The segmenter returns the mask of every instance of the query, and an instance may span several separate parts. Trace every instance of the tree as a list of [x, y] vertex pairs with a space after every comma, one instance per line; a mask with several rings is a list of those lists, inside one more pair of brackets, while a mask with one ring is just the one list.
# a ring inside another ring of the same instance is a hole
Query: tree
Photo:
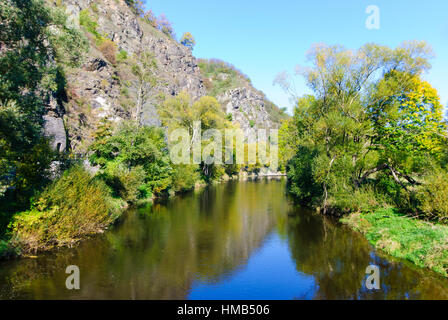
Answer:
[[82, 33], [68, 22], [67, 17], [61, 10], [48, 8], [43, 0], [8, 0], [0, 2], [0, 102], [0, 142], [1, 146], [0, 157], [0, 184], [6, 199], [2, 199], [7, 211], [13, 211], [20, 207], [26, 207], [31, 196], [44, 185], [48, 178], [49, 157], [52, 155], [43, 136], [43, 116], [49, 100], [54, 99], [61, 102], [64, 98], [66, 81], [64, 74], [64, 66], [74, 67], [79, 66], [88, 47], [88, 43]]
[[295, 155], [297, 151], [298, 142], [297, 131], [294, 120], [295, 119], [291, 118], [283, 121], [281, 126], [279, 130], [279, 165], [283, 171], [285, 169], [287, 164]]
[[144, 12], [144, 4], [142, 0], [125, 0], [126, 4], [139, 16], [143, 16]]
[[[375, 88], [372, 98], [373, 104], [369, 106], [368, 111], [369, 116], [372, 121], [375, 134], [373, 138], [376, 145], [375, 150], [381, 152], [383, 161], [400, 168], [405, 171], [412, 171], [415, 165], [425, 163], [427, 154], [437, 157], [441, 156], [447, 137], [447, 126], [443, 121], [443, 107], [440, 102], [437, 92], [429, 83], [422, 81], [418, 75], [411, 75], [394, 70], [384, 76]], [[413, 181], [408, 176], [408, 180]]]
[[[164, 134], [161, 129], [152, 127], [141, 127], [136, 122], [123, 122], [112, 136], [99, 139], [92, 145], [91, 150], [90, 162], [94, 165], [100, 165], [106, 183], [112, 187], [115, 191], [127, 200], [135, 200], [135, 195], [138, 190], [143, 194], [147, 191], [151, 194], [153, 192], [157, 194], [164, 192], [170, 187], [172, 170]], [[143, 181], [137, 177], [142, 176], [141, 172], [143, 172]], [[130, 183], [131, 178], [133, 182]]]
[[[167, 127], [169, 133], [176, 129], [182, 128], [188, 130], [190, 141], [190, 150], [194, 145], [194, 141], [202, 141], [201, 150], [210, 140], [202, 140], [200, 133], [210, 129], [214, 129], [221, 130], [232, 126], [227, 120], [220, 104], [215, 98], [207, 96], [201, 98], [197, 101], [193, 103], [190, 96], [186, 92], [182, 92], [177, 96], [166, 100], [159, 109], [159, 114], [161, 118], [163, 125]], [[206, 180], [215, 178], [224, 173], [224, 170], [220, 171], [221, 167], [213, 164], [205, 164], [203, 161], [200, 166]], [[200, 122], [200, 126], [195, 125], [196, 122]]]
[[191, 33], [187, 32], [185, 33], [184, 33], [180, 41], [181, 44], [192, 50], [196, 44], [196, 42], [194, 38]]
[[330, 47], [322, 45], [314, 47], [309, 57], [313, 64], [311, 68], [305, 70], [304, 75], [314, 95], [304, 97], [298, 100], [293, 121], [297, 133], [289, 143], [287, 139], [285, 148], [296, 148], [297, 152], [289, 167], [291, 189], [302, 201], [315, 201], [326, 213], [328, 208], [335, 207], [344, 211], [346, 204], [337, 205], [338, 199], [345, 199], [357, 189], [364, 187], [373, 174], [383, 173], [391, 177], [396, 184], [407, 190], [406, 184], [417, 185], [416, 177], [410, 177], [432, 158], [427, 156], [440, 151], [443, 128], [441, 109], [436, 92], [419, 78], [420, 74], [429, 67], [428, 59], [431, 55], [430, 49], [423, 43], [404, 43], [395, 49], [369, 44], [355, 52], [339, 47]]
[[157, 68], [157, 64], [153, 54], [149, 52], [143, 52], [135, 55], [132, 64], [132, 71], [133, 75], [137, 77], [137, 95], [136, 110], [134, 118], [137, 124], [141, 125], [141, 115], [143, 107], [146, 104], [151, 88], [155, 86], [156, 82], [156, 78], [154, 73]]
[[[208, 129], [220, 129], [225, 128], [228, 123], [219, 103], [215, 98], [207, 96], [201, 98], [193, 104], [191, 97], [185, 92], [181, 92], [180, 94], [172, 98], [166, 100], [159, 109], [159, 113], [163, 123], [169, 130], [171, 132], [176, 129], [183, 128], [187, 129], [193, 142], [199, 133], [198, 129], [204, 131]], [[201, 122], [201, 127], [197, 129], [194, 125], [195, 122]]]
[[160, 31], [161, 31], [166, 35], [171, 38], [174, 39], [176, 38], [176, 35], [173, 28], [171, 23], [168, 19], [164, 14], [161, 14], [158, 19], [158, 27]]
[[159, 26], [157, 18], [154, 14], [152, 10], [148, 10], [144, 15], [144, 19], [153, 27], [155, 28], [159, 28]]

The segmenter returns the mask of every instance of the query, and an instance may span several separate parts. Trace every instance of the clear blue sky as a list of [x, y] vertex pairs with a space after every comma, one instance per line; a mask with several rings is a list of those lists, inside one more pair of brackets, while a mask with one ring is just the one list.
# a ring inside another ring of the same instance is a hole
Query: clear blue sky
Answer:
[[[195, 56], [201, 58], [218, 58], [231, 63], [250, 77], [256, 88], [265, 92], [270, 99], [281, 107], [291, 108], [288, 97], [279, 87], [273, 86], [273, 80], [278, 73], [284, 70], [294, 72], [296, 64], [306, 65], [306, 54], [313, 43], [339, 44], [355, 49], [369, 42], [373, 42], [394, 47], [405, 40], [426, 40], [433, 48], [437, 57], [432, 61], [433, 69], [425, 77], [439, 92], [443, 106], [448, 104], [448, 0], [317, 0], [309, 1], [297, 0], [224, 0], [146, 0], [146, 7], [158, 14], [164, 13], [172, 22], [179, 38], [186, 30], [193, 34], [197, 42], [194, 52]], [[369, 30], [364, 26], [368, 16], [365, 12], [368, 5], [375, 5], [379, 7], [381, 15], [381, 30]], [[296, 77], [297, 91], [301, 94], [309, 92], [302, 80]]]

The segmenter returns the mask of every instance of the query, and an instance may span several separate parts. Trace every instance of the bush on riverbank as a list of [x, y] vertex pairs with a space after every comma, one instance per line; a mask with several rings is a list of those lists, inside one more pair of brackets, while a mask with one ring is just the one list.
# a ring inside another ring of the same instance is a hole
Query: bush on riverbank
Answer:
[[141, 127], [131, 120], [120, 124], [116, 130], [99, 139], [91, 146], [91, 153], [90, 160], [92, 164], [100, 166], [99, 177], [105, 181], [108, 186], [112, 188], [115, 194], [122, 197], [129, 202], [135, 202], [136, 200], [168, 193], [172, 183], [172, 167], [166, 142], [164, 133], [162, 129], [153, 127]]
[[43, 192], [30, 210], [15, 215], [11, 224], [12, 243], [26, 253], [50, 249], [54, 247], [71, 245], [85, 236], [100, 232], [112, 223], [120, 214], [123, 202], [110, 196], [110, 190], [101, 180], [94, 178], [81, 166], [75, 166], [67, 171], [55, 182]]
[[410, 261], [420, 267], [428, 268], [447, 277], [448, 275], [448, 226], [431, 223], [415, 219], [400, 213], [394, 209], [390, 208], [388, 209], [381, 209], [374, 212], [366, 214], [354, 213], [342, 219], [341, 221], [357, 231], [362, 232], [373, 246], [395, 257]]
[[420, 204], [419, 207], [420, 211], [424, 214], [425, 218], [432, 220], [436, 220], [444, 223], [448, 222], [448, 203], [447, 199], [448, 195], [448, 173], [443, 171], [439, 171], [427, 177], [427, 182], [423, 185], [420, 191], [417, 196]]

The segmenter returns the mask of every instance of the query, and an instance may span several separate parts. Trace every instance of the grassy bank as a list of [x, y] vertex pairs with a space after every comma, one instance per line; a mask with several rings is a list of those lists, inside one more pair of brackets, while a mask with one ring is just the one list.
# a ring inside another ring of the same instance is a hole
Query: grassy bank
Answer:
[[438, 273], [448, 277], [448, 226], [437, 224], [415, 219], [402, 214], [395, 209], [380, 209], [373, 213], [364, 214], [354, 213], [340, 220], [351, 228], [364, 234], [371, 244], [377, 249], [381, 250], [394, 257], [407, 260], [422, 268], [428, 268]]

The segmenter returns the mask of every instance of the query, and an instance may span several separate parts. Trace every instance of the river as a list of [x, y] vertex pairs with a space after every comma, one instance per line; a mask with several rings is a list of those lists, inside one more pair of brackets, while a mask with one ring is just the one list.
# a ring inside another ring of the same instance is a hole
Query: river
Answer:
[[[0, 263], [0, 299], [256, 299], [448, 299], [448, 281], [428, 270], [419, 269], [406, 262], [396, 260], [375, 251], [361, 235], [336, 222], [305, 209], [294, 206], [286, 193], [286, 182], [284, 178], [242, 182], [233, 182], [213, 186], [140, 209], [129, 209], [121, 222], [105, 233], [82, 242], [75, 248], [62, 249], [36, 257]], [[68, 265], [77, 265], [80, 271], [81, 290], [68, 290], [65, 285], [68, 276], [65, 272]], [[380, 290], [366, 289], [366, 269], [371, 264], [380, 268]]]

